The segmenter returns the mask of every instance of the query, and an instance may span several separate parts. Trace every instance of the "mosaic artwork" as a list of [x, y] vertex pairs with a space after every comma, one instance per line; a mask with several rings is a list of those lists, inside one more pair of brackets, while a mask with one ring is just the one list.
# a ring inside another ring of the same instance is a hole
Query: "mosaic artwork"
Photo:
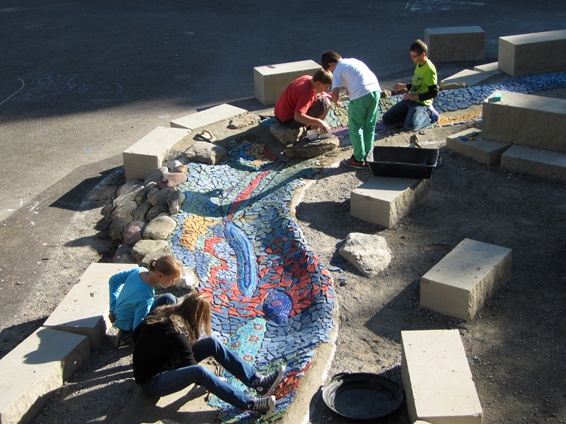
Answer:
[[[213, 166], [189, 162], [189, 180], [178, 187], [186, 196], [181, 212], [172, 217], [178, 222], [176, 230], [168, 239], [174, 253], [186, 266], [194, 269], [200, 281], [199, 291], [210, 295], [213, 307], [213, 331], [224, 343], [262, 373], [269, 373], [282, 363], [288, 365], [285, 377], [275, 394], [278, 400], [275, 413], [263, 416], [238, 410], [212, 396], [208, 402], [221, 410], [222, 421], [226, 423], [274, 422], [283, 416], [293, 400], [302, 377], [309, 368], [316, 349], [320, 344], [328, 342], [333, 323], [335, 296], [331, 274], [333, 267], [327, 268], [309, 247], [290, 209], [290, 203], [295, 191], [316, 173], [315, 163], [308, 160], [292, 166], [277, 159], [261, 143], [233, 142], [228, 149], [229, 159], [220, 165]], [[553, 73], [512, 79], [502, 83], [442, 91], [433, 104], [439, 112], [463, 109], [481, 102], [495, 91], [513, 91], [527, 94], [548, 89], [566, 87], [566, 73]], [[347, 115], [348, 101], [340, 108], [333, 107], [326, 117], [343, 145], [349, 145]], [[402, 96], [394, 96], [380, 101], [380, 115], [399, 100]], [[224, 372], [223, 377], [242, 390], [250, 391], [232, 376]], [[377, 123], [376, 139], [384, 135], [383, 124]], [[265, 119], [261, 124], [267, 127], [274, 123], [274, 119]]]
[[[195, 163], [188, 164], [190, 179], [178, 187], [187, 195], [181, 212], [173, 217], [178, 223], [177, 229], [168, 240], [175, 254], [185, 265], [194, 269], [201, 283], [197, 290], [209, 294], [213, 305], [212, 323], [214, 332], [229, 347], [251, 365], [263, 373], [269, 373], [282, 363], [288, 367], [285, 377], [275, 394], [278, 400], [275, 413], [262, 416], [249, 412], [242, 412], [212, 396], [208, 403], [221, 409], [223, 422], [274, 422], [283, 415], [293, 399], [302, 376], [308, 370], [316, 348], [320, 343], [327, 342], [333, 325], [334, 293], [330, 272], [308, 246], [300, 228], [291, 213], [289, 204], [296, 189], [316, 172], [309, 161], [293, 166], [287, 166], [276, 158], [261, 144], [233, 141], [228, 150], [229, 160], [220, 165], [213, 166]], [[223, 377], [242, 390], [253, 392], [225, 371]]]

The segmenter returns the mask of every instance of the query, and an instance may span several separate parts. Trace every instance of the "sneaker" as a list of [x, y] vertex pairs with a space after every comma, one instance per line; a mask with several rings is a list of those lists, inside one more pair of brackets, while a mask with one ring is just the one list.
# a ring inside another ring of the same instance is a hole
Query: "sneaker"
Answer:
[[268, 396], [270, 397], [256, 398], [252, 398], [250, 402], [251, 404], [251, 410], [254, 411], [264, 413], [269, 412], [273, 412], [275, 407], [275, 396]]
[[347, 167], [355, 169], [363, 169], [367, 163], [358, 161], [352, 156], [351, 158], [343, 160], [341, 164]]
[[118, 349], [124, 346], [129, 344], [133, 341], [131, 332], [119, 330], [114, 340], [114, 346]]
[[281, 381], [284, 375], [286, 368], [283, 364], [274, 372], [270, 374], [257, 379], [249, 386], [256, 390], [257, 394], [261, 397], [265, 397], [271, 395]]
[[435, 123], [438, 122], [440, 116], [439, 114], [433, 106], [434, 105], [430, 105], [428, 109], [430, 119], [431, 123]]

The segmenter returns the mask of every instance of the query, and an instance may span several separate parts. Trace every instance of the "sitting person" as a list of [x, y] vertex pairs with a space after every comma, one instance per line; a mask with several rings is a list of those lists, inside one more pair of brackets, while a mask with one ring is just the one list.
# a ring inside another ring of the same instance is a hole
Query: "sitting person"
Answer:
[[[223, 400], [240, 409], [262, 412], [272, 412], [275, 406], [275, 398], [272, 394], [284, 375], [285, 366], [281, 366], [273, 373], [263, 376], [252, 369], [250, 365], [241, 359], [215, 338], [211, 336], [211, 320], [210, 303], [206, 295], [193, 291], [179, 304], [160, 307], [150, 314], [146, 319], [134, 332], [135, 345], [133, 355], [133, 367], [135, 382], [141, 386], [143, 392], [150, 397], [161, 397], [180, 391], [194, 383], [203, 387]], [[203, 360], [211, 356], [222, 366], [247, 386], [254, 389], [260, 397], [251, 397], [230, 385], [205, 366], [198, 364]]]
[[332, 83], [332, 73], [321, 68], [315, 72], [313, 76], [309, 75], [305, 75], [298, 78], [291, 82], [285, 89], [276, 102], [274, 110], [275, 115], [279, 122], [284, 126], [291, 129], [298, 129], [305, 127], [312, 129], [320, 128], [322, 132], [330, 132], [330, 127], [328, 123], [324, 121], [330, 105], [329, 97], [324, 94], [330, 87]]
[[411, 84], [399, 83], [395, 85], [395, 91], [407, 91], [403, 96], [403, 100], [391, 107], [388, 111], [383, 114], [383, 123], [392, 126], [398, 126], [402, 125], [405, 131], [416, 131], [438, 121], [439, 117], [438, 113], [433, 107], [433, 99], [439, 94], [439, 87], [437, 83], [437, 74], [435, 66], [427, 57], [428, 49], [426, 44], [421, 40], [417, 40], [410, 45], [409, 50], [412, 60], [416, 65]]
[[171, 287], [180, 278], [182, 271], [182, 263], [173, 256], [166, 256], [150, 261], [148, 269], [139, 267], [117, 273], [109, 279], [109, 295], [110, 300], [109, 313], [109, 319], [119, 331], [115, 341], [116, 348], [128, 343], [132, 331], [141, 323], [148, 313], [159, 306], [177, 303], [175, 295], [168, 293], [155, 297], [155, 287], [159, 286], [163, 288]]

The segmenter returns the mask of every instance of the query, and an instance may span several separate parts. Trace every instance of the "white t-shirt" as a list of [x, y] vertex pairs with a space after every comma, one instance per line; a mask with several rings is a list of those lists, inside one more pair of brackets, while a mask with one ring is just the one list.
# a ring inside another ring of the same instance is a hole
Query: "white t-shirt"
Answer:
[[375, 91], [381, 91], [377, 77], [362, 61], [352, 58], [348, 58], [339, 60], [333, 74], [333, 81], [332, 88], [346, 88], [349, 92], [350, 100], [354, 100]]

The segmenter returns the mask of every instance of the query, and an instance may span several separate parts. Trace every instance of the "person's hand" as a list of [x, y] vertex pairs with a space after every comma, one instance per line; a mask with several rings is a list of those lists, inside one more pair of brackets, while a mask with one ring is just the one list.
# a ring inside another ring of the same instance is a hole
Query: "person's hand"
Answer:
[[335, 103], [337, 107], [342, 107], [342, 102], [339, 100], [338, 99]]
[[115, 322], [116, 317], [114, 313], [113, 312], [109, 312], [108, 316], [109, 320], [112, 324]]
[[327, 122], [323, 120], [321, 120], [320, 128], [326, 133], [330, 132], [331, 130], [331, 128]]
[[403, 90], [407, 90], [407, 85], [404, 83], [396, 83], [394, 89], [397, 91]]
[[418, 97], [418, 95], [410, 94], [411, 93], [406, 93], [403, 95], [403, 99], [406, 100], [416, 100]]

